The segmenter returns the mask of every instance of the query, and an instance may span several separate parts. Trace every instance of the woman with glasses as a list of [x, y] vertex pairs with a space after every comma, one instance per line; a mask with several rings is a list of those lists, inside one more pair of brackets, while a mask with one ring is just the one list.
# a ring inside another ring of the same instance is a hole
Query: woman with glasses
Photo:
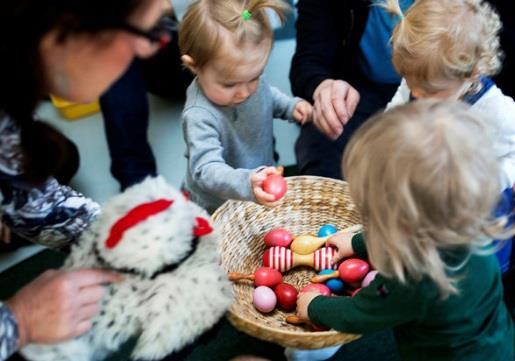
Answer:
[[[55, 176], [67, 165], [70, 149], [66, 139], [57, 131], [35, 117], [34, 112], [40, 100], [49, 93], [74, 102], [85, 103], [97, 99], [125, 70], [134, 59], [152, 56], [168, 39], [157, 25], [162, 13], [162, 0], [1, 0], [0, 5], [0, 152], [0, 214], [3, 225], [2, 235], [9, 233], [56, 249], [75, 241], [99, 211], [99, 205], [72, 189], [59, 183]], [[118, 281], [119, 277], [109, 273], [91, 270], [73, 272], [47, 271], [4, 303], [0, 303], [0, 361], [7, 359], [15, 351], [27, 343], [56, 342], [81, 334], [91, 327], [91, 319], [97, 312], [97, 303], [103, 292], [102, 284]]]

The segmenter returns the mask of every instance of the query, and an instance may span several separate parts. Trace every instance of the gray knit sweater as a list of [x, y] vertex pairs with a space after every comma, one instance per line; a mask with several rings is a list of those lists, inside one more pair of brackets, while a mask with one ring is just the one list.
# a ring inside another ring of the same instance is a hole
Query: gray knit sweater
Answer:
[[185, 154], [188, 164], [184, 187], [190, 194], [192, 200], [212, 212], [228, 199], [247, 200], [255, 201], [250, 182], [250, 175], [260, 167], [273, 165], [273, 118], [292, 120], [294, 107], [301, 99], [287, 96], [261, 78], [256, 92], [244, 102], [235, 107], [224, 107], [216, 105], [206, 98], [195, 79], [187, 90], [187, 99], [182, 115], [182, 125], [187, 149]]

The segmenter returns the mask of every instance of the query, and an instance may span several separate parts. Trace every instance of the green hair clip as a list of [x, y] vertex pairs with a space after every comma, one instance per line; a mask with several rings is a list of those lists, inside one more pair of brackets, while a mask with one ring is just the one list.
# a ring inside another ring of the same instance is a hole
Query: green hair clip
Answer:
[[252, 15], [250, 11], [245, 9], [242, 14], [242, 17], [244, 21], [248, 21], [251, 17]]

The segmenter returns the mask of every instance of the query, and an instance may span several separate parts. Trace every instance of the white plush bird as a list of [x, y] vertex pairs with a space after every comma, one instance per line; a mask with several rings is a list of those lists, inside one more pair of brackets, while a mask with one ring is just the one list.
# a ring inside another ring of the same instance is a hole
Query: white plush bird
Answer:
[[102, 301], [100, 314], [94, 318], [92, 329], [87, 333], [69, 341], [54, 345], [31, 344], [22, 349], [23, 356], [32, 361], [85, 361], [102, 360], [130, 338], [139, 337], [131, 358], [139, 360], [157, 360], [183, 347], [212, 326], [221, 318], [232, 302], [232, 289], [219, 262], [218, 236], [211, 226], [208, 214], [167, 183], [162, 177], [148, 179], [115, 197], [104, 206], [102, 213], [83, 234], [64, 265], [64, 269], [99, 268], [121, 272], [125, 278], [122, 282], [110, 285]]

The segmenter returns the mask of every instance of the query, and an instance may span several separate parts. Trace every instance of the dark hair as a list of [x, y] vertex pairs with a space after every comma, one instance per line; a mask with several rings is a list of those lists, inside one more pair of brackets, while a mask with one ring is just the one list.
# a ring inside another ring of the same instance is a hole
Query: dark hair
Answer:
[[12, 118], [20, 128], [25, 172], [27, 178], [38, 183], [54, 173], [62, 161], [62, 154], [64, 138], [58, 131], [40, 122], [35, 122], [33, 114], [38, 103], [46, 94], [43, 71], [39, 49], [42, 37], [51, 30], [57, 29], [62, 40], [71, 34], [84, 33], [94, 34], [126, 22], [126, 19], [146, 0], [0, 0], [0, 115], [4, 113]]

